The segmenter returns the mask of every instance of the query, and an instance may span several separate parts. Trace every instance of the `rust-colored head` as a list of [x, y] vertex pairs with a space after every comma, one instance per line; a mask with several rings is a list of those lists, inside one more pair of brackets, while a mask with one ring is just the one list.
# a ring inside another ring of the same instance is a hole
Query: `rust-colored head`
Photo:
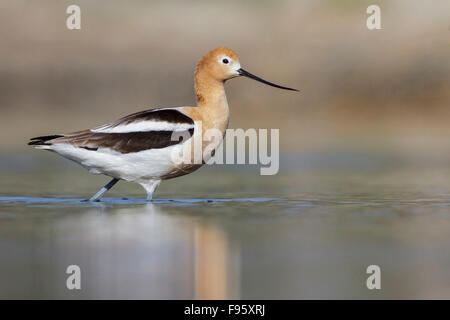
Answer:
[[214, 79], [220, 81], [224, 81], [240, 75], [238, 71], [240, 69], [240, 65], [238, 55], [232, 50], [228, 48], [224, 47], [218, 47], [205, 55], [198, 63], [196, 73], [203, 72], [207, 74]]
[[[196, 82], [203, 81], [205, 75], [210, 79], [218, 81], [224, 81], [235, 77], [242, 76], [247, 77], [268, 85], [282, 89], [296, 91], [298, 90], [282, 86], [269, 82], [250, 73], [241, 68], [238, 55], [231, 49], [224, 47], [218, 47], [205, 55], [198, 63], [196, 71]], [[203, 78], [201, 81], [200, 78]]]

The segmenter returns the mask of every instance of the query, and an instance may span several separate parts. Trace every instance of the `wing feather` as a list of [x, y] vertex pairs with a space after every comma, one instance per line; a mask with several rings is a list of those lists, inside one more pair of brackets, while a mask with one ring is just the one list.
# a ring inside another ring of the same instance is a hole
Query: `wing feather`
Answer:
[[189, 117], [176, 109], [167, 108], [161, 109], [148, 110], [129, 115], [114, 122], [92, 129], [91, 132], [110, 133], [146, 132], [151, 131], [185, 131], [194, 128], [194, 121]]
[[37, 146], [41, 145], [50, 146], [54, 144], [65, 143], [88, 150], [93, 151], [104, 148], [123, 153], [137, 152], [146, 150], [163, 148], [184, 142], [192, 136], [194, 132], [194, 121], [189, 117], [177, 109], [166, 108], [148, 110], [132, 114], [113, 122], [90, 130], [86, 130], [63, 135], [55, 135], [53, 139], [48, 139], [54, 136], [41, 137], [47, 139], [37, 140], [32, 140], [29, 144]]

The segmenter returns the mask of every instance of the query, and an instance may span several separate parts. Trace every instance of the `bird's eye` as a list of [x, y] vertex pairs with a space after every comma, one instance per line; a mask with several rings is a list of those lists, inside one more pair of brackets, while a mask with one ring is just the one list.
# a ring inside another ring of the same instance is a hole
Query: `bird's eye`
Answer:
[[229, 60], [225, 58], [221, 61], [225, 64], [228, 64], [229, 62]]

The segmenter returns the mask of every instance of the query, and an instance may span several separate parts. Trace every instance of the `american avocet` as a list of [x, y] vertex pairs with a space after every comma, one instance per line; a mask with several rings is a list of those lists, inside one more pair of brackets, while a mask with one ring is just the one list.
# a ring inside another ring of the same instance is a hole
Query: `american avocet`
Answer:
[[[203, 143], [202, 150], [214, 150], [219, 146], [221, 141], [212, 142], [204, 136], [208, 129], [220, 130], [222, 139], [229, 122], [229, 110], [224, 88], [224, 81], [241, 75], [274, 87], [289, 90], [298, 90], [277, 85], [262, 79], [242, 69], [237, 54], [232, 50], [221, 46], [209, 52], [199, 61], [195, 74], [195, 88], [197, 99], [197, 107], [180, 107], [152, 109], [132, 114], [111, 123], [87, 130], [66, 134], [44, 136], [32, 138], [29, 144], [41, 149], [52, 151], [85, 167], [90, 173], [107, 175], [113, 178], [110, 182], [92, 197], [89, 201], [97, 201], [120, 180], [138, 183], [146, 190], [149, 202], [155, 190], [162, 180], [173, 178], [193, 172], [205, 163], [178, 163], [173, 160], [174, 151], [185, 149], [187, 143], [189, 147], [199, 136]], [[173, 139], [173, 134], [188, 134], [189, 139]], [[201, 128], [196, 124], [201, 123]]]

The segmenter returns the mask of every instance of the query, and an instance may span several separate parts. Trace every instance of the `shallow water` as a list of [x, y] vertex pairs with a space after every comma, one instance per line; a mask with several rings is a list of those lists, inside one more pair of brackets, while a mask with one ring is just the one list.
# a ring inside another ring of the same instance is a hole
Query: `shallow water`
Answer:
[[[108, 180], [103, 177], [90, 175], [82, 169], [51, 154], [38, 155], [0, 156], [0, 298], [168, 298], [183, 299], [198, 298], [291, 299], [316, 298], [450, 298], [450, 169], [430, 163], [409, 163], [391, 156], [384, 157], [356, 154], [331, 154], [288, 155], [283, 158], [280, 174], [274, 176], [259, 176], [257, 167], [207, 167], [191, 175], [163, 183], [157, 192], [154, 203], [145, 203], [143, 190], [138, 186], [121, 182], [97, 204], [84, 201]], [[81, 268], [81, 290], [67, 290], [66, 285], [66, 267], [74, 264]], [[368, 290], [366, 286], [366, 267], [377, 264], [381, 269], [381, 290]]]

